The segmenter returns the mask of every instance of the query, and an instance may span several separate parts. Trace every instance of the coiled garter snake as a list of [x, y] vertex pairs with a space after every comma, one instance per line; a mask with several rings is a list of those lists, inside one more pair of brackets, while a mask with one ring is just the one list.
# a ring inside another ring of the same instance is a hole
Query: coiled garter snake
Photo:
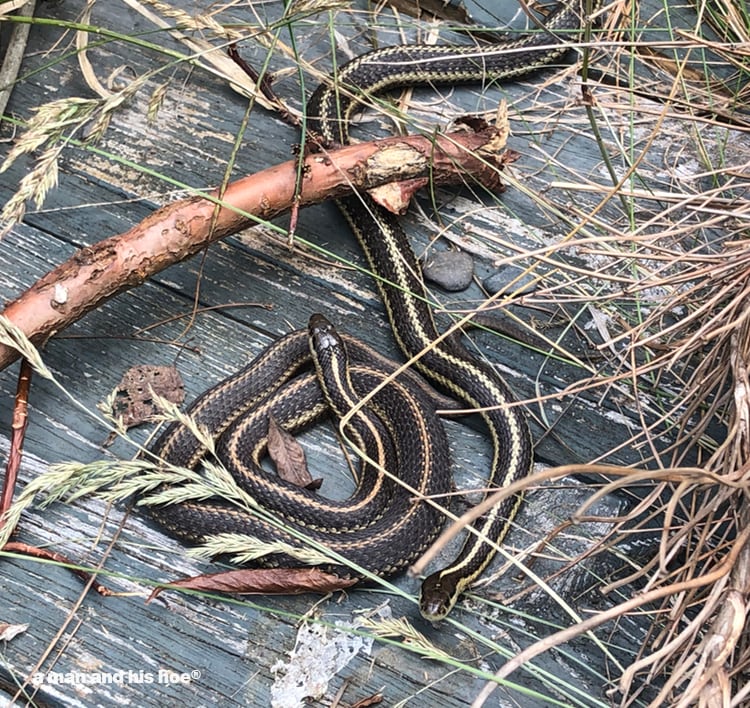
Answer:
[[[392, 215], [362, 194], [336, 201], [356, 235], [377, 282], [397, 342], [404, 355], [414, 360], [417, 370], [448, 393], [480, 412], [491, 437], [493, 456], [488, 483], [489, 488], [506, 486], [529, 472], [532, 460], [532, 446], [527, 424], [510, 391], [493, 367], [469, 353], [457, 336], [439, 337], [417, 260], [402, 229]], [[564, 2], [548, 18], [542, 30], [522, 37], [483, 48], [430, 45], [409, 45], [379, 49], [359, 57], [339, 68], [334, 81], [321, 83], [307, 104], [307, 129], [323, 147], [348, 143], [348, 119], [364, 97], [401, 86], [466, 83], [519, 78], [560, 59], [566, 52], [565, 36], [582, 28], [582, 0]], [[521, 500], [517, 497], [505, 500], [477, 523], [454, 563], [430, 576], [423, 582], [420, 609], [427, 618], [438, 619], [446, 616], [462, 591], [479, 577], [494, 556], [493, 548], [483, 538], [499, 544], [510, 526]], [[159, 508], [157, 519], [180, 537], [193, 541], [206, 534], [226, 530], [228, 518], [235, 530], [248, 526], [224, 505], [212, 505], [207, 512], [206, 525], [188, 531], [178, 506]], [[190, 411], [199, 418], [224, 396], [223, 407], [234, 412], [252, 409], [259, 399], [239, 399], [247, 396], [225, 383], [206, 393]], [[180, 436], [168, 431], [153, 448], [153, 452], [186, 466], [196, 465], [196, 451], [188, 452], [191, 445], [173, 442]], [[374, 569], [380, 562], [359, 539], [351, 550], [357, 564]], [[376, 572], [391, 572], [406, 565], [414, 554], [402, 547], [404, 562], [393, 561]], [[383, 491], [363, 485], [357, 493], [364, 498], [383, 499]], [[371, 368], [364, 375], [370, 385], [384, 373]], [[374, 548], [379, 542], [372, 530], [383, 520], [379, 518], [367, 532]], [[337, 549], [345, 534], [333, 533], [330, 542]], [[279, 380], [289, 381], [288, 365], [284, 365]], [[424, 478], [417, 491], [434, 490]], [[226, 424], [215, 432], [230, 440]], [[421, 504], [409, 508], [409, 513], [428, 506]], [[252, 534], [262, 533], [253, 522]], [[425, 537], [435, 535], [425, 529]], [[442, 488], [442, 478], [435, 485]]]
[[[248, 365], [199, 397], [187, 412], [217, 442], [216, 452], [236, 481], [264, 510], [281, 518], [286, 525], [373, 574], [395, 574], [417, 558], [440, 529], [441, 513], [426, 503], [414, 504], [414, 499], [446, 494], [450, 487], [447, 439], [432, 402], [409, 372], [393, 378], [398, 366], [352, 338], [339, 336], [324, 317], [312, 315], [309, 330], [297, 330], [277, 340]], [[355, 494], [343, 502], [330, 501], [267, 473], [259, 465], [266, 448], [269, 416], [294, 434], [324, 417], [332, 409], [340, 418], [385, 381], [389, 383], [352, 417], [346, 431], [367, 457]], [[183, 503], [152, 507], [152, 516], [172, 534], [190, 543], [201, 543], [206, 536], [229, 532], [269, 543], [300, 547], [296, 536], [232, 503], [216, 499], [205, 503]], [[151, 448], [164, 462], [195, 468], [207, 450], [182, 423], [171, 424]], [[381, 473], [382, 468], [398, 475], [398, 483]], [[269, 558], [264, 561], [284, 563], [284, 558]], [[313, 362], [318, 372], [308, 370]]]

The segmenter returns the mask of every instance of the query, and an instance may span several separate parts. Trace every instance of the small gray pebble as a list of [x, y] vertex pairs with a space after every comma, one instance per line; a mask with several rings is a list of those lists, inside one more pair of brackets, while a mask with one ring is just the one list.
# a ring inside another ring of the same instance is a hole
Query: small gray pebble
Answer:
[[518, 295], [531, 293], [536, 289], [535, 278], [529, 274], [524, 274], [522, 270], [515, 266], [509, 265], [502, 268], [486, 278], [483, 282], [484, 288], [492, 295], [508, 291]]
[[425, 279], [438, 285], [450, 292], [464, 291], [471, 283], [474, 273], [474, 266], [473, 259], [470, 254], [457, 250], [432, 252], [422, 263], [422, 268]]

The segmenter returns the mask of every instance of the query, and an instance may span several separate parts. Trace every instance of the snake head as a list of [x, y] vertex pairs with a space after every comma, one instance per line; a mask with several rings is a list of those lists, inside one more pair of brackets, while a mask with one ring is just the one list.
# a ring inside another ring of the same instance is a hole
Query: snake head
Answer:
[[317, 347], [319, 351], [331, 348], [340, 345], [341, 340], [333, 325], [321, 314], [315, 313], [310, 317], [308, 327], [310, 337], [312, 341], [311, 346]]
[[445, 618], [454, 606], [458, 594], [455, 582], [449, 574], [439, 571], [427, 577], [422, 584], [420, 598], [420, 612], [424, 618], [432, 622], [436, 622]]

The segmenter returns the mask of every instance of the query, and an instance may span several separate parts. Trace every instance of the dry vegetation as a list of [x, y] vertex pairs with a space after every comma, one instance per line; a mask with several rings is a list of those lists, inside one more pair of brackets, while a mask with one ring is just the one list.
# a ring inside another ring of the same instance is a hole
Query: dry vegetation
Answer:
[[[617, 87], [597, 86], [591, 115], [611, 184], [575, 172], [563, 173], [556, 184], [584, 203], [590, 193], [599, 200], [593, 212], [573, 215], [570, 236], [542, 253], [558, 267], [565, 289], [558, 283], [547, 284], [546, 303], [561, 297], [583, 309], [592, 306], [606, 314], [606, 339], [600, 347], [609, 355], [609, 370], [575, 384], [576, 391], [594, 388], [609, 396], [627, 390], [644, 423], [628, 444], [645, 451], [659, 485], [634, 513], [663, 519], [664, 530], [659, 554], [629, 580], [640, 577], [644, 593], [610, 609], [607, 613], [651, 611], [654, 624], [639, 656], [618, 681], [622, 706], [636, 703], [643, 684], [663, 685], [651, 705], [745, 705], [748, 699], [749, 644], [745, 624], [749, 565], [747, 496], [750, 410], [748, 316], [750, 312], [748, 225], [750, 218], [750, 115], [748, 111], [750, 32], [746, 7], [730, 2], [698, 3], [699, 22], [674, 33], [674, 41], [655, 48], [648, 28], [661, 27], [674, 4], [645, 15], [647, 8], [618, 3], [619, 41], [593, 56], [592, 74], [600, 67]], [[565, 268], [571, 253], [588, 264], [588, 272]], [[638, 473], [617, 479], [618, 489], [643, 481]], [[589, 629], [603, 618], [582, 622], [574, 631]], [[635, 525], [623, 519], [623, 527], [632, 533]]]

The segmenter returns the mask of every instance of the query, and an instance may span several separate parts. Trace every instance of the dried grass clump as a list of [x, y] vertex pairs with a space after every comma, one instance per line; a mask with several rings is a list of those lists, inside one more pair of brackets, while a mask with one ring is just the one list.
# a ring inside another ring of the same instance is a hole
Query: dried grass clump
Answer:
[[[603, 157], [600, 173], [609, 171], [614, 187], [609, 188], [549, 155], [549, 162], [559, 170], [555, 188], [568, 190], [573, 208], [568, 236], [540, 250], [542, 267], [555, 269], [530, 302], [602, 315], [600, 352], [609, 360], [596, 373], [570, 385], [564, 393], [627, 398], [642, 423], [623, 447], [641, 452], [644, 469], [622, 468], [608, 470], [615, 481], [598, 491], [580, 512], [580, 522], [595, 499], [611, 491], [653, 485], [651, 490], [589, 555], [606, 552], [625, 536], [652, 535], [655, 521], [662, 530], [658, 554], [636, 572], [602, 589], [606, 592], [638, 586], [638, 594], [532, 645], [502, 667], [495, 679], [502, 679], [535, 655], [633, 612], [650, 617], [650, 629], [637, 657], [617, 679], [610, 698], [623, 706], [744, 706], [750, 699], [750, 646], [746, 624], [750, 578], [750, 515], [746, 503], [750, 472], [750, 118], [746, 107], [750, 82], [750, 23], [745, 4], [721, 0], [698, 4], [696, 30], [674, 30], [671, 42], [654, 51], [649, 29], [665, 26], [663, 18], [633, 15], [631, 43], [605, 54], [606, 65], [591, 64], [611, 79], [595, 89], [596, 103], [590, 111]], [[613, 75], [643, 96], [613, 88]], [[538, 205], [553, 215], [552, 199], [542, 196]], [[592, 193], [599, 199], [592, 210], [581, 206]], [[472, 705], [482, 705], [491, 691], [489, 686]], [[599, 468], [583, 466], [577, 471], [599, 473]]]
[[[660, 606], [647, 647], [643, 646], [641, 659], [631, 666], [621, 680], [621, 690], [628, 695], [635, 677], [645, 671], [645, 678], [668, 677], [657, 701], [673, 700], [673, 705], [741, 705], [746, 693], [750, 660], [745, 622], [750, 560], [747, 488], [750, 481], [750, 379], [747, 372], [750, 359], [750, 240], [737, 240], [725, 243], [716, 253], [695, 253], [683, 259], [682, 274], [665, 277], [659, 284], [675, 293], [669, 301], [671, 311], [677, 306], [684, 314], [674, 324], [658, 328], [667, 316], [666, 307], [655, 308], [640, 326], [629, 331], [631, 350], [659, 344], [652, 359], [642, 366], [644, 375], [668, 376], [676, 370], [682, 391], [664, 411], [664, 417], [674, 421], [675, 443], [671, 447], [674, 463], [692, 453], [714, 480], [698, 485], [691, 479], [669, 484], [662, 495], [665, 530], [660, 553], [646, 572], [646, 591], [661, 587], [667, 592]], [[725, 429], [725, 437], [716, 439], [717, 422]], [[686, 559], [675, 565], [674, 558]]]

